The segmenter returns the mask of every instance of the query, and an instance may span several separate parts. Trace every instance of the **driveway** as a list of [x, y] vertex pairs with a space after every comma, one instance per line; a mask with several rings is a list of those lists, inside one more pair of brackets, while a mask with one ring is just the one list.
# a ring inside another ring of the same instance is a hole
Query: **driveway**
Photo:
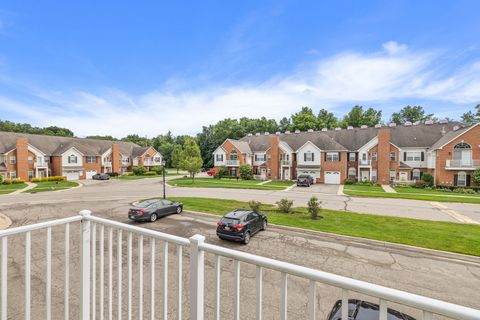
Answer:
[[296, 186], [287, 191], [289, 192], [287, 193], [301, 192], [313, 194], [318, 193], [323, 194], [327, 194], [336, 195], [339, 188], [339, 185], [319, 184], [314, 184], [309, 187], [300, 187]]
[[[190, 213], [165, 217], [154, 223], [132, 223], [126, 217], [129, 199], [107, 200], [101, 201], [87, 201], [79, 200], [60, 203], [3, 205], [0, 210], [12, 218], [13, 227], [73, 215], [83, 208], [91, 208], [95, 215], [187, 238], [195, 234], [206, 235], [206, 242], [301, 265], [325, 271], [476, 308], [480, 308], [480, 258], [453, 254], [438, 254], [434, 251], [416, 249], [385, 243], [270, 226], [267, 230], [256, 235], [248, 246], [218, 240], [215, 234], [216, 217]], [[9, 239], [9, 314], [19, 319], [22, 315], [23, 305], [23, 267], [24, 237]], [[32, 251], [34, 264], [32, 285], [35, 293], [32, 303], [34, 319], [44, 319], [44, 311], [40, 306], [44, 305], [45, 271], [45, 261], [42, 257], [45, 240], [45, 232], [32, 233], [32, 241], [37, 249]], [[289, 319], [305, 319], [308, 282], [289, 276], [288, 293]], [[264, 277], [264, 319], [278, 319], [280, 274], [265, 270]], [[242, 263], [241, 313], [245, 319], [254, 319], [255, 295], [246, 288], [255, 288], [255, 268]], [[231, 260], [222, 258], [222, 275], [221, 298], [223, 319], [233, 318], [233, 268]], [[206, 318], [213, 318], [214, 267], [214, 256], [206, 254], [205, 268]], [[340, 291], [324, 285], [318, 285], [319, 319], [325, 319], [335, 300], [340, 297]], [[172, 280], [169, 284], [169, 318], [175, 318], [176, 290], [174, 278], [176, 274], [175, 248], [171, 245], [169, 257], [169, 268]], [[58, 276], [63, 274], [62, 262], [63, 230], [53, 229], [53, 269]], [[61, 277], [54, 276], [53, 318], [61, 318], [63, 313]], [[73, 272], [78, 270], [78, 265], [72, 265], [71, 287], [72, 291], [70, 318], [78, 317], [78, 297], [75, 293], [80, 281]], [[162, 282], [161, 244], [158, 244], [157, 283], [157, 315], [161, 314]], [[148, 287], [149, 247], [146, 240], [144, 244], [145, 268], [145, 303], [149, 301]], [[135, 249], [133, 265], [135, 271], [133, 277], [134, 289], [137, 282], [137, 252]], [[79, 246], [72, 240], [71, 255], [78, 254]], [[114, 263], [114, 295], [116, 288], [116, 257]], [[188, 279], [188, 269], [185, 264], [183, 278]], [[188, 262], [188, 250], [185, 250], [184, 262]], [[147, 319], [149, 307], [145, 304], [144, 310]], [[188, 284], [184, 282], [184, 292], [188, 293]], [[127, 275], [125, 259], [122, 272]], [[412, 312], [413, 316], [420, 320], [420, 314]], [[136, 299], [134, 298], [134, 315], [136, 315]], [[369, 299], [355, 294], [352, 297]], [[78, 232], [72, 232], [72, 236], [78, 236]], [[185, 299], [185, 311], [189, 309]], [[126, 249], [126, 234], [123, 242]], [[136, 248], [136, 237], [134, 237], [134, 248]], [[113, 304], [116, 311], [115, 294]], [[74, 231], [80, 226], [72, 226]]]

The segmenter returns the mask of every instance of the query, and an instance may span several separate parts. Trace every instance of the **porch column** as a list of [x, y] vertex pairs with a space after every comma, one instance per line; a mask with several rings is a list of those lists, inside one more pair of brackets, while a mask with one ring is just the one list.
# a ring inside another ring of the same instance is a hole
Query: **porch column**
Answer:
[[38, 178], [38, 167], [36, 167], [35, 170], [35, 178]]

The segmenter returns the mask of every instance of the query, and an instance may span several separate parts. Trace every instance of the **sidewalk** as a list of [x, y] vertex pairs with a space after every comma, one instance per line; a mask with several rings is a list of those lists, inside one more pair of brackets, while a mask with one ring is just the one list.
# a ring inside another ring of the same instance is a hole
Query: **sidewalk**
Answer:
[[22, 189], [17, 190], [9, 194], [18, 194], [31, 189], [35, 188], [37, 185], [37, 184], [29, 182], [25, 182], [27, 185], [28, 186]]
[[388, 193], [398, 193], [389, 185], [381, 185], [384, 191]]

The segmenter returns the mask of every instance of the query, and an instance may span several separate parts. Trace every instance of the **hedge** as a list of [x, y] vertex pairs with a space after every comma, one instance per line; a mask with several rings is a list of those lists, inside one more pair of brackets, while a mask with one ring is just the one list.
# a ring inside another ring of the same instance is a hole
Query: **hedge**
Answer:
[[3, 183], [4, 185], [19, 184], [24, 183], [25, 181], [21, 179], [6, 179]]
[[35, 182], [42, 182], [59, 181], [65, 181], [66, 179], [66, 177], [62, 176], [48, 176], [50, 177], [38, 178], [33, 178], [32, 177], [31, 182], [37, 183]]

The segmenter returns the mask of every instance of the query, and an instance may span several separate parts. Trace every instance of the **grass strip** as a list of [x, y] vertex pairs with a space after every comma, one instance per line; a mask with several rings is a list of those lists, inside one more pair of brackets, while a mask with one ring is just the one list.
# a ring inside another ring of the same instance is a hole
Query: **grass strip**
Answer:
[[70, 181], [48, 181], [46, 182], [38, 182], [36, 187], [32, 189], [24, 191], [26, 192], [24, 193], [31, 193], [44, 192], [60, 190], [69, 189], [73, 187], [80, 185], [76, 182]]

